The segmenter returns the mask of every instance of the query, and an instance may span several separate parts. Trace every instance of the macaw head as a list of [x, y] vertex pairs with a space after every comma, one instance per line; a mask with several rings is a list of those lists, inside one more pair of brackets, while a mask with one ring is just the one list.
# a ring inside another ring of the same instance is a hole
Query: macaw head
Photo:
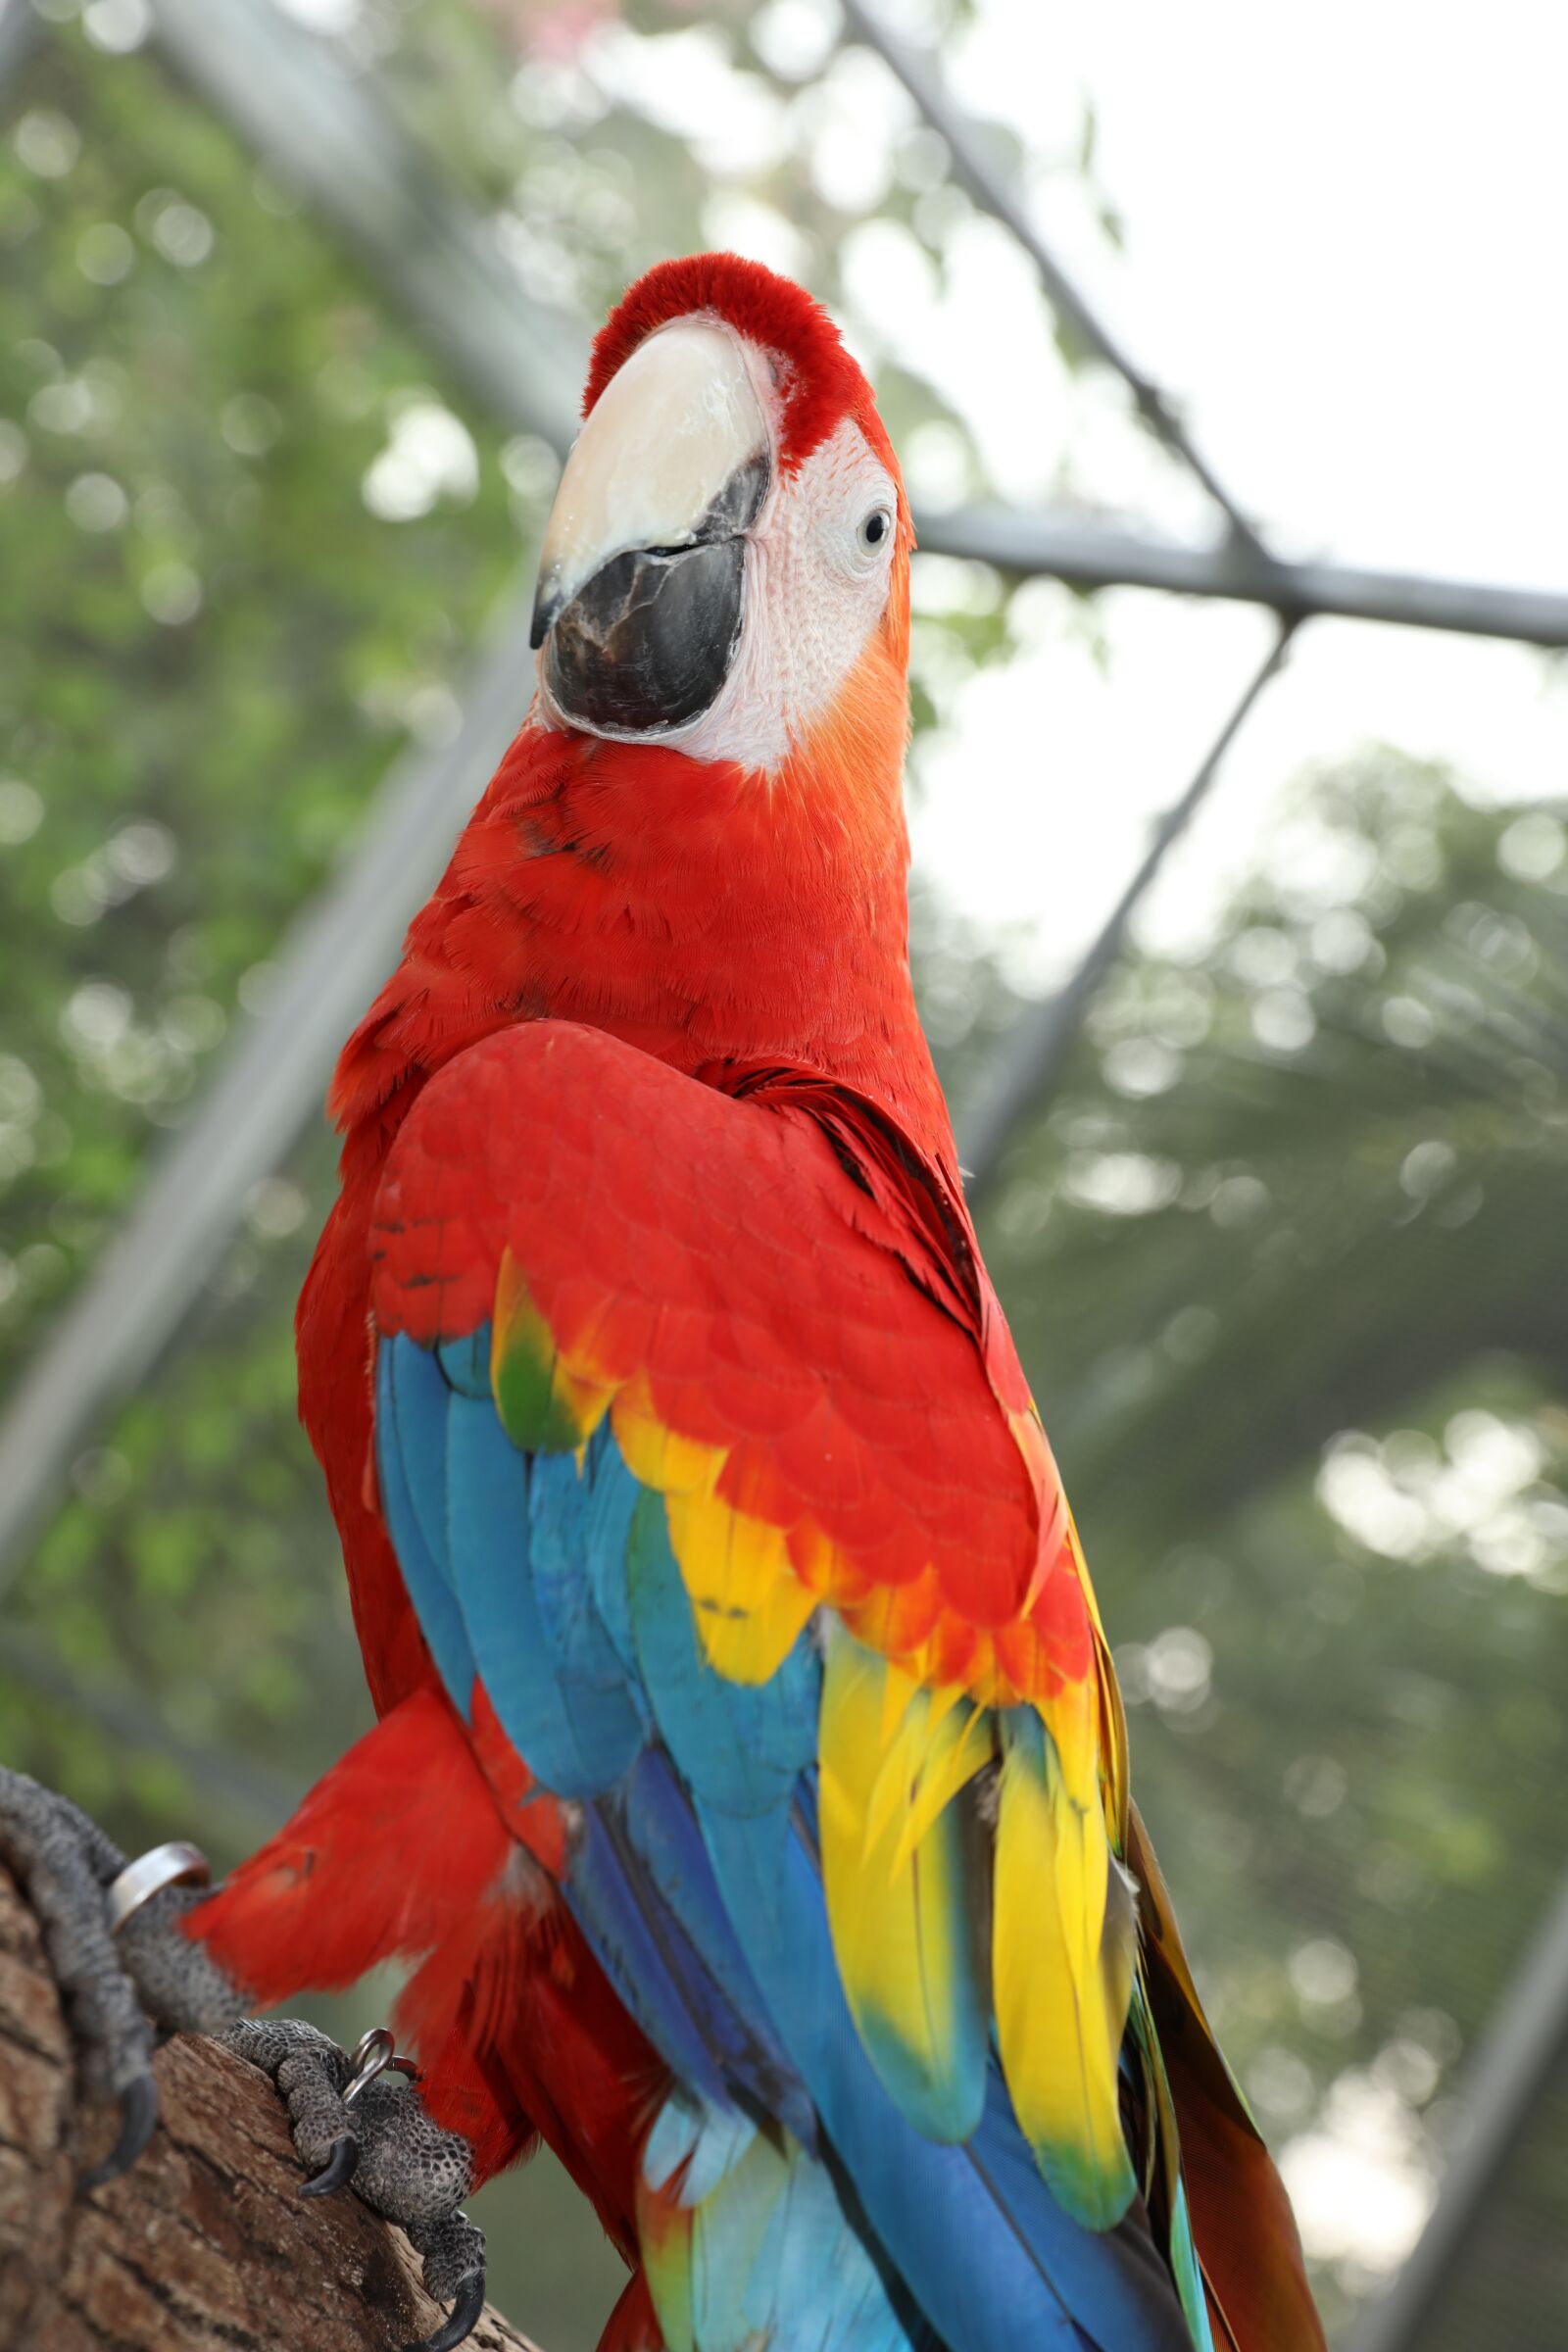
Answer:
[[850, 730], [867, 753], [874, 733], [902, 750], [906, 725], [910, 521], [901, 477], [869, 385], [823, 309], [798, 286], [750, 261], [719, 253], [661, 264], [630, 288], [595, 342], [580, 433], [566, 462], [544, 539], [531, 640], [539, 654], [540, 713], [551, 725], [619, 741], [669, 745], [689, 757], [772, 773], [822, 730]]

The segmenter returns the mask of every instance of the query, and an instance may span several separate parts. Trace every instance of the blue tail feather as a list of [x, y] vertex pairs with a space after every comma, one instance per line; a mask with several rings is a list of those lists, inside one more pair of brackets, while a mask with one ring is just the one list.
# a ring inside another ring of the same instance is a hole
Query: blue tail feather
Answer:
[[688, 2336], [696, 2352], [937, 2352], [922, 2323], [905, 2309], [841, 2201], [829, 2170], [793, 2143], [756, 2135], [733, 2143], [729, 2162], [696, 2188], [690, 2173], [681, 2183], [681, 2200], [693, 2215], [679, 2277], [668, 2276], [668, 2256], [650, 2267], [656, 2294], [676, 2323], [672, 2338]]
[[786, 2046], [805, 2078], [837, 2156], [842, 2161], [883, 2248], [951, 2352], [1015, 2352], [1020, 2341], [1067, 2352], [1191, 2352], [1191, 2340], [1169, 2277], [1136, 2212], [1116, 2231], [1096, 2235], [1068, 2219], [1051, 2197], [1017, 2126], [997, 2068], [991, 2068], [985, 2115], [971, 2141], [958, 2147], [931, 2143], [910, 2126], [878, 2080], [859, 2042], [837, 1977], [809, 1827], [799, 1814], [788, 1837], [756, 1839], [757, 1825], [702, 1810], [701, 1816], [725, 1896]]
[[679, 2202], [687, 2207], [701, 2203], [745, 2152], [757, 2131], [757, 2125], [742, 2114], [711, 2109], [680, 2089], [667, 2095], [644, 2145], [641, 2161], [642, 2178], [656, 2192], [664, 2189], [679, 2169], [686, 2168], [679, 2186]]

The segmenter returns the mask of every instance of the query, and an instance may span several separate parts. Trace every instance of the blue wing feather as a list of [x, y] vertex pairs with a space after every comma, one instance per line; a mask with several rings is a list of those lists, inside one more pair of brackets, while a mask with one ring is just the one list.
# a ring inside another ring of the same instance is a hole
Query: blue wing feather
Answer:
[[586, 1810], [564, 1886], [565, 1897], [590, 1945], [622, 2001], [674, 2074], [710, 2107], [732, 2111], [735, 2097], [713, 2045], [713, 2021], [704, 2011], [712, 1994], [710, 1980], [686, 1935], [633, 1862], [618, 1806], [602, 1802]]
[[567, 1707], [536, 1597], [531, 1572], [530, 1461], [513, 1446], [491, 1405], [453, 1391], [448, 1407], [449, 1547], [456, 1587], [470, 1643], [491, 1700], [507, 1735], [538, 1781], [561, 1796], [575, 1800], [593, 1794], [612, 1778], [584, 1740]]
[[490, 1360], [492, 1326], [488, 1322], [463, 1339], [439, 1345], [434, 1352], [452, 1388], [472, 1398], [488, 1401], [491, 1396]]
[[589, 1443], [585, 1463], [589, 1499], [583, 1535], [584, 1550], [578, 1573], [585, 1571], [602, 1623], [629, 1686], [641, 1694], [642, 1684], [633, 1632], [628, 1564], [632, 1521], [644, 1497], [643, 1490], [627, 1470], [609, 1426], [603, 1426]]
[[808, 2149], [816, 2144], [815, 2115], [799, 2075], [789, 2060], [719, 1892], [710, 1858], [688, 1795], [663, 1753], [650, 1746], [631, 1775], [625, 1798], [626, 1833], [632, 1851], [657, 1886], [671, 1916], [680, 1921], [700, 1953], [708, 1984], [708, 2012], [733, 2081], [756, 2110], [775, 2117]]
[[433, 1354], [402, 1339], [386, 1352], [384, 1394], [389, 1409], [396, 1450], [424, 1549], [446, 1581], [451, 1582], [447, 1540], [447, 1405], [452, 1390]]
[[662, 1737], [685, 1782], [706, 1804], [728, 1813], [761, 1814], [789, 1804], [799, 1774], [815, 1760], [822, 1665], [808, 1635], [803, 1635], [769, 1683], [752, 1687], [726, 1682], [708, 1664], [701, 1651], [687, 1592], [670, 1544], [663, 1499], [644, 1494], [632, 1519], [626, 1568], [632, 1627], [643, 1683]]
[[[443, 1544], [439, 1558], [423, 1534], [426, 1516], [439, 1528], [444, 1516], [446, 1390], [437, 1370], [431, 1385], [431, 1357], [402, 1337], [380, 1343], [376, 1362], [376, 1466], [380, 1504], [412, 1602], [449, 1696], [466, 1720], [476, 1669]], [[444, 1497], [439, 1510], [427, 1494], [422, 1518], [412, 1490], [412, 1474], [418, 1471]], [[439, 1452], [426, 1434], [439, 1434]]]
[[585, 1757], [590, 1759], [601, 1788], [618, 1782], [645, 1745], [649, 1719], [599, 1610], [591, 1580], [582, 1571], [598, 1493], [608, 1482], [604, 1474], [604, 1445], [597, 1442], [593, 1475], [569, 1453], [541, 1457], [534, 1461], [530, 1485], [530, 1574], [534, 1599], [569, 1719]]

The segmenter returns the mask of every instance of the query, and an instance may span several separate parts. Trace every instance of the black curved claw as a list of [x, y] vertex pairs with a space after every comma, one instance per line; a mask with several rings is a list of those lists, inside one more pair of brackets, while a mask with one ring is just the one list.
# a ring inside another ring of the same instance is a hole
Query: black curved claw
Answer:
[[445, 2324], [426, 2339], [404, 2347], [404, 2352], [453, 2352], [470, 2333], [483, 2312], [485, 2301], [485, 2278], [481, 2274], [470, 2278], [461, 2291]]
[[144, 2073], [132, 2081], [121, 2097], [122, 2125], [116, 2144], [109, 2157], [77, 2178], [77, 2193], [84, 2193], [111, 2181], [127, 2171], [147, 2148], [156, 2129], [160, 2110], [156, 2083], [151, 2073]]
[[321, 2197], [333, 2193], [347, 2185], [354, 2176], [360, 2159], [360, 2146], [357, 2137], [350, 2133], [339, 2136], [333, 2141], [326, 2164], [319, 2172], [299, 2186], [297, 2193], [302, 2198]]

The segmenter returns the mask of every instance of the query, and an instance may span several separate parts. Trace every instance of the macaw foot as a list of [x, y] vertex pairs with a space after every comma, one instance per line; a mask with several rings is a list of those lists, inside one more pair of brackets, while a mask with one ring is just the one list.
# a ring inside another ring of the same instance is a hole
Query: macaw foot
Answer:
[[401, 2227], [422, 2260], [423, 2285], [435, 2300], [453, 2305], [447, 2323], [414, 2352], [452, 2352], [472, 2331], [486, 2299], [484, 2233], [457, 2208], [472, 2184], [472, 2154], [466, 2139], [436, 2125], [425, 2111], [416, 2086], [388, 2076], [413, 2072], [410, 2062], [393, 2057], [392, 2036], [381, 2028], [366, 2035], [352, 2056], [307, 2023], [287, 2020], [246, 2020], [229, 2026], [221, 2037], [227, 2046], [270, 2075], [288, 2103], [296, 2149], [311, 2175], [299, 2193], [306, 2196], [325, 2194], [349, 2184], [371, 2209]]
[[131, 1863], [79, 1808], [22, 1774], [0, 1768], [0, 1856], [23, 1884], [37, 1920], [76, 2046], [83, 2096], [91, 2102], [120, 2102], [121, 2132], [111, 2156], [81, 2178], [82, 2189], [97, 2186], [126, 2170], [147, 2146], [158, 2122], [157, 2091], [149, 2061], [157, 2042], [174, 2031], [220, 2032], [244, 2013], [245, 1999], [197, 1943], [178, 1932], [181, 1916], [200, 1898], [207, 1866], [194, 1847], [167, 1845]]
[[270, 2074], [288, 2102], [296, 2147], [312, 2175], [300, 2194], [320, 2195], [349, 2184], [372, 2210], [403, 2228], [422, 2262], [426, 2291], [453, 2309], [447, 2322], [417, 2352], [452, 2352], [469, 2334], [484, 2308], [484, 2233], [457, 2209], [473, 2181], [469, 2143], [431, 2121], [414, 2087], [383, 2079], [384, 2070], [414, 2071], [393, 2054], [392, 2035], [377, 2028], [352, 2056], [303, 2022], [246, 2019], [246, 1997], [179, 1925], [205, 1892], [206, 1863], [190, 1845], [163, 1846], [131, 1863], [81, 1809], [24, 1775], [0, 1767], [0, 1858], [22, 1883], [36, 1918], [75, 2044], [83, 2097], [93, 2103], [120, 2102], [122, 2124], [112, 2155], [80, 2179], [81, 2189], [95, 2188], [128, 2169], [149, 2143], [158, 2121], [158, 2096], [149, 2059], [160, 2041], [176, 2031], [212, 2034]]

